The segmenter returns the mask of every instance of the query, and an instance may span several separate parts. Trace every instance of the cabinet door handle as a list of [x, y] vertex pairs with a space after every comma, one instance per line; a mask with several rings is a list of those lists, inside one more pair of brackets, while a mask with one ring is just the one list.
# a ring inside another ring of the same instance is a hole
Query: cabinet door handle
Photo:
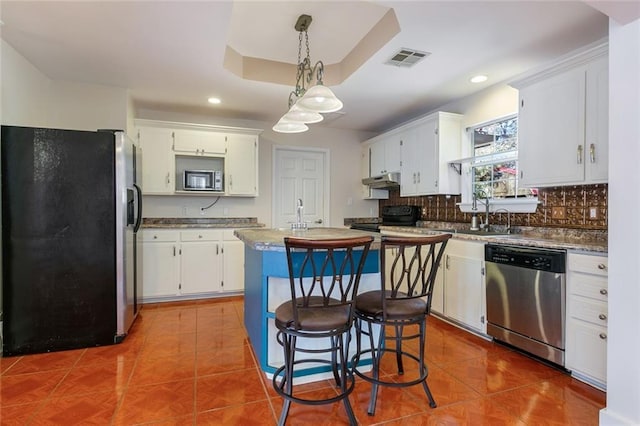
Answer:
[[447, 254], [446, 259], [445, 265], [446, 269], [449, 269], [449, 254], [448, 256]]
[[170, 184], [170, 173], [167, 173], [166, 182], [168, 184]]
[[607, 338], [607, 334], [605, 333], [600, 333], [599, 336], [601, 339], [606, 340]]
[[216, 245], [216, 255], [220, 254], [219, 253], [219, 247], [217, 243]]
[[601, 320], [603, 320], [603, 321], [607, 319], [607, 315], [603, 314], [599, 314], [598, 318]]
[[582, 164], [583, 158], [583, 147], [582, 145], [578, 145], [577, 152], [577, 164]]
[[608, 293], [607, 289], [601, 289], [600, 292], [601, 295], [607, 295]]
[[590, 157], [590, 161], [591, 163], [595, 163], [595, 144], [591, 143], [593, 144], [590, 144], [589, 153]]
[[599, 270], [604, 270], [606, 269], [606, 265], [601, 263], [602, 264], [598, 264], [598, 266], [597, 266]]
[[232, 175], [229, 175], [229, 186], [231, 187], [233, 186], [232, 179]]
[[420, 183], [421, 179], [420, 178], [420, 172], [418, 172], [417, 175], [417, 183]]
[[176, 248], [177, 247], [173, 246], [173, 255], [175, 258], [176, 254]]

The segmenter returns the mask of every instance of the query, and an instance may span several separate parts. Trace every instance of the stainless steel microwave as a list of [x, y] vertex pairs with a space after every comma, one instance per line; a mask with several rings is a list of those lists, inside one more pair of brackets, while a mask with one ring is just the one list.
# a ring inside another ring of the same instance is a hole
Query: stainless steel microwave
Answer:
[[189, 191], [223, 191], [223, 180], [221, 171], [205, 170], [185, 170], [183, 177], [183, 189]]

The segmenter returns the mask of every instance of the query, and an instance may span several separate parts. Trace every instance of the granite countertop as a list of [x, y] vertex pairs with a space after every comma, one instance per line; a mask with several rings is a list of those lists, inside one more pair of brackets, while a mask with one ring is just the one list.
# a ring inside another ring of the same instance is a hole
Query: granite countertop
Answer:
[[365, 231], [353, 230], [346, 228], [321, 228], [310, 228], [306, 230], [293, 230], [284, 228], [276, 229], [238, 229], [233, 232], [240, 240], [253, 249], [264, 251], [284, 251], [284, 237], [293, 237], [319, 239], [345, 238], [363, 236], [374, 236], [375, 240], [370, 249], [379, 249], [380, 234]]
[[[491, 235], [452, 233], [452, 238], [465, 240], [478, 241], [486, 243], [493, 243], [555, 249], [561, 249], [581, 251], [601, 253], [606, 254], [608, 249], [607, 239], [600, 236], [578, 231], [574, 232], [566, 232], [558, 230], [554, 234], [553, 230], [539, 231], [528, 229], [523, 229], [518, 233], [499, 235]], [[381, 226], [381, 232], [388, 231], [410, 233], [442, 233], [435, 228], [422, 226], [414, 227]]]
[[227, 218], [223, 218], [143, 218], [142, 228], [164, 228], [177, 229], [200, 228], [264, 228], [265, 225], [257, 222], [257, 218]]

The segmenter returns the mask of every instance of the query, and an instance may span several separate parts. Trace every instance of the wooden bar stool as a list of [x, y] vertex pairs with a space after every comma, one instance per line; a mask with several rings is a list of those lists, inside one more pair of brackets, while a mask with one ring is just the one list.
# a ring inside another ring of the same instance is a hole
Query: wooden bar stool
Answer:
[[[414, 237], [399, 237], [383, 236], [380, 250], [381, 272], [381, 290], [370, 291], [356, 296], [356, 317], [357, 351], [352, 360], [354, 372], [362, 379], [373, 384], [367, 413], [374, 416], [379, 385], [401, 387], [416, 385], [421, 383], [432, 408], [436, 408], [436, 403], [427, 384], [428, 369], [424, 360], [424, 352], [426, 328], [426, 317], [430, 312], [433, 288], [439, 265], [450, 234]], [[419, 371], [417, 379], [400, 382], [387, 381], [380, 379], [380, 362], [385, 353], [395, 353], [398, 375], [404, 374], [403, 358], [416, 363]], [[370, 376], [358, 370], [358, 364], [364, 354], [371, 354], [372, 371]], [[417, 350], [411, 351], [403, 342], [414, 339], [419, 339]], [[368, 336], [371, 349], [362, 350], [361, 342], [362, 336]], [[408, 326], [417, 326], [418, 331], [404, 329]], [[394, 329], [392, 335], [387, 335], [387, 327]]]
[[[348, 365], [348, 352], [355, 309], [355, 298], [363, 268], [373, 237], [367, 236], [358, 238], [314, 240], [288, 237], [284, 239], [288, 263], [291, 300], [280, 305], [275, 312], [275, 324], [278, 330], [277, 338], [284, 350], [284, 365], [275, 371], [273, 378], [274, 389], [285, 399], [278, 425], [285, 425], [291, 402], [316, 405], [343, 401], [351, 425], [357, 422], [348, 398], [354, 387], [354, 376]], [[296, 368], [301, 365], [316, 366], [328, 365], [333, 374], [337, 389], [337, 396], [325, 399], [307, 399], [294, 395], [293, 380]], [[305, 353], [309, 356], [296, 360], [296, 353]], [[311, 338], [318, 343], [314, 345], [307, 344]], [[299, 337], [305, 344], [300, 345]]]

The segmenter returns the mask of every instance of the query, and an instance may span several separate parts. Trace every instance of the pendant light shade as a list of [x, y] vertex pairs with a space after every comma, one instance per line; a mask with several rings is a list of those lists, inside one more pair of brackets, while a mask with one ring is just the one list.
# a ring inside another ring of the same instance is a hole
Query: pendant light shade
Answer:
[[321, 113], [328, 113], [340, 110], [343, 106], [343, 104], [328, 87], [318, 84], [318, 85], [311, 87], [298, 102], [302, 107], [310, 111]]
[[308, 126], [301, 122], [293, 122], [284, 120], [284, 117], [275, 124], [272, 129], [277, 132], [284, 133], [299, 133], [304, 132], [308, 130]]
[[323, 120], [323, 116], [317, 112], [311, 111], [301, 107], [300, 108], [299, 103], [294, 104], [289, 111], [282, 118], [283, 121], [297, 122], [306, 123], [310, 124], [319, 122]]

